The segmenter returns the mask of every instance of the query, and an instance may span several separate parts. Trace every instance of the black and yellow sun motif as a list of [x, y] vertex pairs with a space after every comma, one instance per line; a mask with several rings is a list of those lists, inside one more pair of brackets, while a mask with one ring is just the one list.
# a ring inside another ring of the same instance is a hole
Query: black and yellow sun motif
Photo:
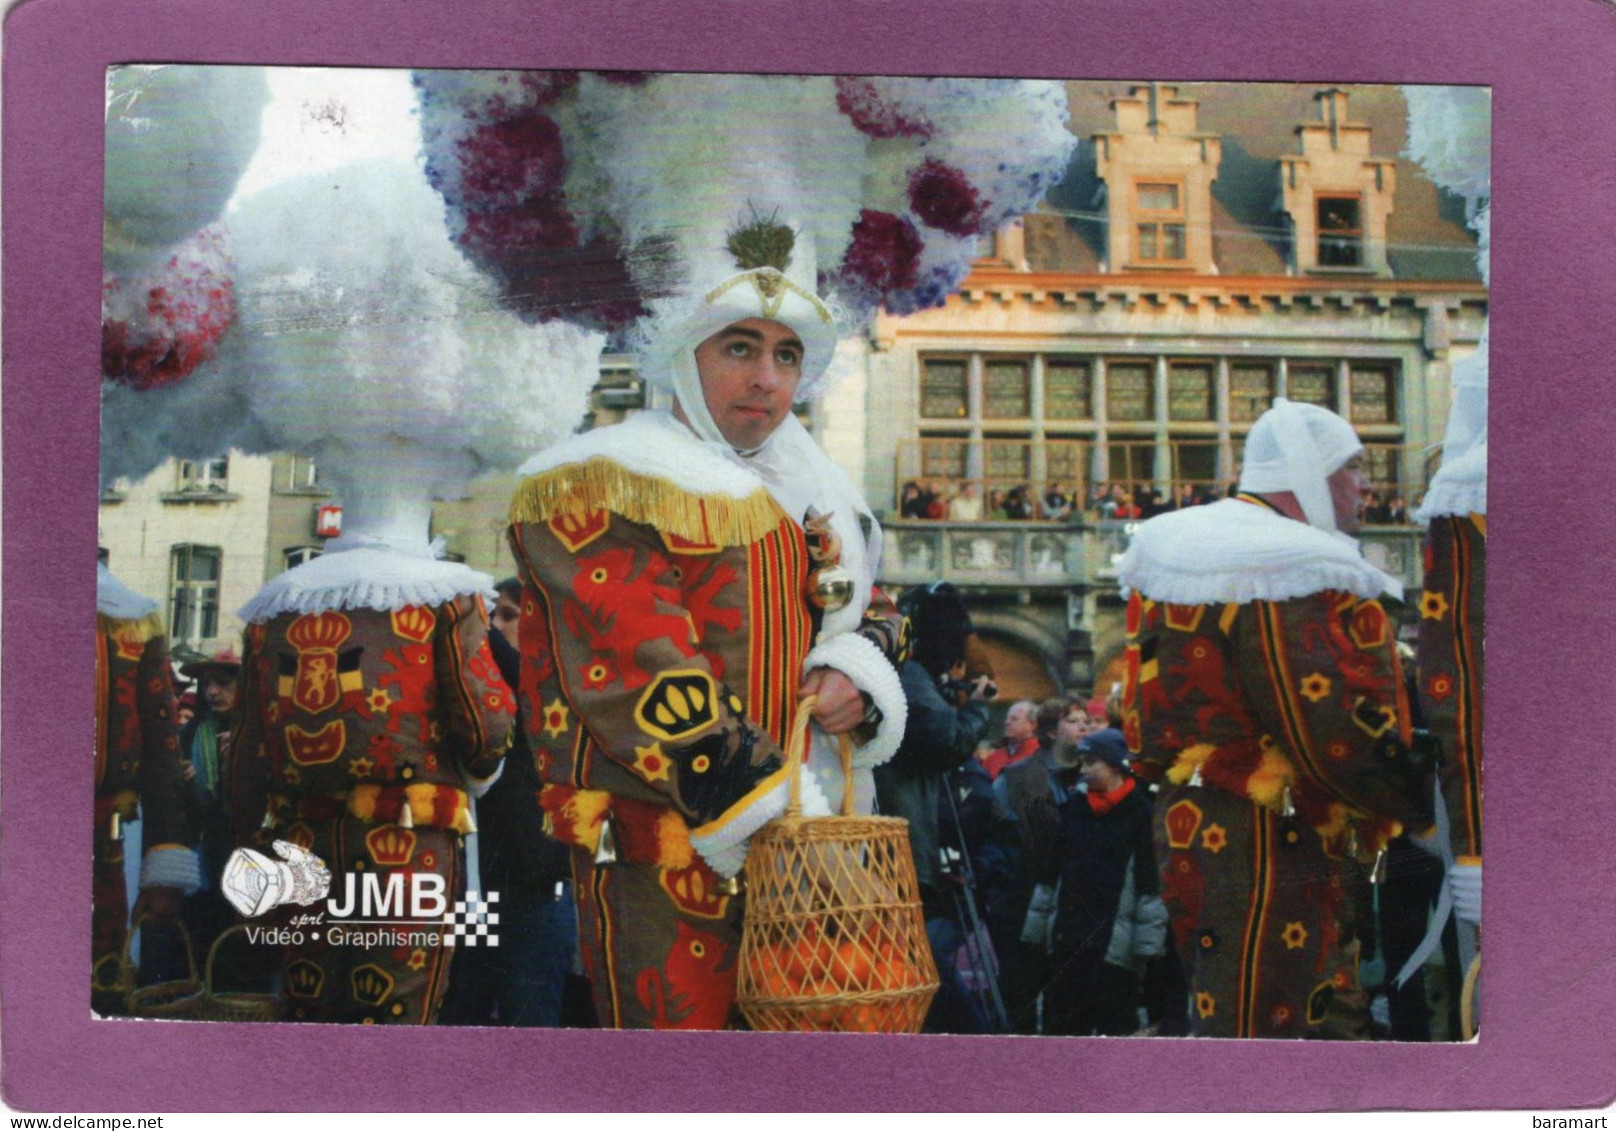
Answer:
[[1300, 693], [1310, 701], [1316, 703], [1321, 701], [1329, 695], [1332, 685], [1331, 680], [1321, 673], [1315, 672], [1305, 677], [1301, 682]]
[[679, 741], [707, 728], [718, 720], [718, 688], [711, 674], [697, 669], [666, 672], [660, 674], [647, 689], [636, 708], [636, 721], [643, 731], [664, 741]]
[[1196, 1008], [1198, 1015], [1202, 1018], [1209, 1018], [1215, 1015], [1216, 1007], [1216, 1001], [1212, 994], [1205, 991], [1198, 991], [1196, 995]]
[[1224, 827], [1216, 823], [1211, 823], [1201, 832], [1201, 843], [1203, 848], [1215, 855], [1220, 852], [1227, 844], [1227, 835]]
[[1300, 949], [1304, 947], [1309, 936], [1303, 924], [1299, 921], [1291, 921], [1286, 924], [1281, 936], [1288, 950]]

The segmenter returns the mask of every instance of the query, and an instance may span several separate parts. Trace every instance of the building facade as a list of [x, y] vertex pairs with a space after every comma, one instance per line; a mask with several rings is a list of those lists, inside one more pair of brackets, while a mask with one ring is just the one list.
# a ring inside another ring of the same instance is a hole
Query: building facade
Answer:
[[[862, 487], [889, 529], [881, 581], [892, 588], [946, 578], [963, 588], [1011, 698], [1105, 688], [1123, 635], [1114, 566], [1133, 524], [1093, 505], [1099, 495], [1163, 501], [1225, 493], [1237, 477], [1244, 434], [1276, 395], [1323, 405], [1351, 420], [1366, 442], [1381, 503], [1412, 510], [1430, 474], [1447, 414], [1451, 365], [1474, 350], [1488, 307], [1463, 209], [1403, 158], [1406, 106], [1393, 87], [1075, 82], [1067, 84], [1077, 150], [1066, 177], [1038, 211], [998, 232], [963, 288], [946, 306], [902, 318], [883, 317], [837, 356], [839, 378], [803, 416], [822, 444]], [[207, 465], [167, 464], [142, 483], [102, 497], [102, 545], [126, 583], [166, 602], [176, 642], [202, 648], [235, 641], [242, 625], [233, 613], [268, 578], [316, 553], [332, 529], [329, 497], [308, 459], [231, 456]], [[498, 578], [516, 572], [503, 534], [514, 475], [491, 475], [433, 511], [447, 553]], [[658, 403], [625, 356], [607, 358], [585, 428]], [[902, 486], [913, 480], [949, 497], [969, 487], [985, 505], [982, 520], [906, 519], [898, 513]], [[1386, 521], [1365, 530], [1366, 553], [1411, 585], [1419, 582], [1417, 530]], [[1025, 487], [1038, 518], [995, 522], [990, 504], [1013, 487]], [[1041, 502], [1053, 487], [1076, 503], [1066, 518], [1048, 518]]]
[[[1102, 518], [1096, 495], [1136, 497], [1144, 507], [1225, 494], [1238, 476], [1243, 436], [1276, 395], [1323, 405], [1349, 419], [1364, 439], [1381, 506], [1412, 511], [1430, 474], [1447, 414], [1451, 365], [1475, 348], [1488, 305], [1462, 209], [1401, 157], [1406, 108], [1395, 87], [1317, 88], [1275, 85], [1070, 83], [1072, 126], [1081, 143], [1067, 176], [1041, 209], [1001, 232], [959, 294], [943, 308], [875, 323], [860, 397], [835, 394], [822, 407], [820, 432], [839, 459], [851, 465], [855, 435], [866, 494], [889, 518], [883, 581], [895, 587], [945, 577], [963, 588], [1001, 666], [1018, 674], [1007, 691], [1016, 696], [1106, 688], [1123, 633], [1113, 562], [1125, 547], [1131, 522]], [[944, 498], [969, 488], [987, 503], [983, 522], [905, 519], [896, 512], [906, 483], [919, 483]], [[1413, 585], [1420, 579], [1415, 530], [1384, 520], [1365, 531], [1366, 554]], [[1020, 486], [1037, 502], [1053, 488], [1076, 501], [1067, 520], [991, 521], [996, 495]]]

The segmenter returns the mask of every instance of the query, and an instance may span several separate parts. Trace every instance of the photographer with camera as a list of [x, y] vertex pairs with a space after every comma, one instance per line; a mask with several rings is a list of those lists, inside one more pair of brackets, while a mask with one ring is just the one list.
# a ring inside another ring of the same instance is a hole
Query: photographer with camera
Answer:
[[948, 885], [954, 881], [943, 872], [940, 856], [939, 807], [948, 803], [946, 775], [967, 762], [989, 723], [987, 702], [998, 692], [988, 664], [974, 636], [969, 614], [957, 590], [945, 581], [905, 591], [896, 606], [908, 620], [912, 651], [898, 669], [909, 712], [903, 741], [890, 761], [874, 770], [879, 811], [907, 820], [928, 934], [943, 984], [927, 1018], [926, 1031], [986, 1032], [954, 967], [953, 957], [964, 938]]

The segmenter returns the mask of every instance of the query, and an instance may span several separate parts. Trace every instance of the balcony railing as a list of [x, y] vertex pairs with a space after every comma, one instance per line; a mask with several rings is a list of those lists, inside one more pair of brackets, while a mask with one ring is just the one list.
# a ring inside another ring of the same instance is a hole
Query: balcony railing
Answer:
[[[1080, 586], [1107, 589], [1117, 586], [1117, 566], [1139, 524], [1132, 520], [1104, 520], [1076, 523], [1026, 521], [1004, 522], [959, 522], [892, 519], [884, 523], [886, 541], [880, 580], [885, 585], [906, 586], [945, 580], [964, 588], [1066, 589]], [[1421, 529], [1415, 526], [1366, 526], [1358, 534], [1368, 560], [1402, 582], [1414, 601], [1422, 581]]]
[[[1188, 470], [1208, 463], [1207, 449], [1216, 446], [1205, 438], [1169, 440], [1164, 449], [1154, 441], [1118, 438], [1105, 443], [1110, 455], [1110, 478], [1093, 485], [1088, 476], [1095, 455], [1092, 441], [1066, 440], [1023, 441], [1003, 439], [977, 441], [961, 436], [953, 438], [924, 438], [899, 441], [894, 472], [894, 490], [900, 512], [911, 504], [916, 492], [937, 499], [945, 520], [950, 504], [968, 491], [971, 501], [964, 505], [992, 521], [996, 505], [1019, 487], [1036, 519], [1064, 517], [1050, 512], [1044, 500], [1052, 487], [1059, 487], [1076, 519], [1100, 520], [1099, 496], [1108, 497], [1113, 505], [1149, 507], [1153, 491], [1166, 506], [1183, 497], [1219, 498], [1236, 484]], [[1396, 510], [1410, 512], [1418, 505], [1426, 475], [1435, 470], [1425, 465], [1430, 452], [1416, 445], [1370, 442], [1365, 444], [1375, 507], [1388, 517]], [[968, 474], [975, 445], [981, 445], [982, 474]], [[1236, 464], [1242, 452], [1239, 437], [1232, 448]]]
[[988, 522], [894, 521], [885, 524], [886, 536], [881, 582], [896, 585], [928, 584], [942, 578], [960, 586], [1068, 588], [1086, 582], [1088, 555], [1083, 527], [1047, 522]]

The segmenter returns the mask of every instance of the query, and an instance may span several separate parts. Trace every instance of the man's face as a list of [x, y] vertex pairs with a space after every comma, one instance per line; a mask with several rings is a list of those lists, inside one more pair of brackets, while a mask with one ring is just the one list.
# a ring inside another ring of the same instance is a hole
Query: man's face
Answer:
[[796, 332], [776, 321], [761, 319], [747, 319], [728, 326], [697, 346], [695, 355], [706, 406], [725, 441], [743, 452], [761, 447], [788, 414], [802, 374], [804, 347]]
[[518, 630], [520, 618], [520, 610], [518, 604], [508, 596], [502, 592], [498, 596], [490, 617], [492, 626], [503, 635], [513, 648], [518, 647]]
[[1364, 510], [1371, 492], [1370, 480], [1364, 468], [1364, 458], [1361, 453], [1352, 457], [1340, 468], [1329, 476], [1327, 481], [1331, 493], [1336, 529], [1344, 533], [1354, 533], [1362, 526]]
[[1005, 736], [1008, 742], [1019, 743], [1034, 735], [1036, 728], [1036, 717], [1034, 711], [1019, 704], [1010, 709], [1006, 716], [1005, 725]]
[[202, 692], [213, 712], [220, 715], [226, 714], [234, 709], [237, 691], [237, 679], [234, 673], [218, 669], [210, 669], [201, 678], [200, 683]]
[[1069, 711], [1059, 722], [1057, 732], [1057, 740], [1073, 745], [1092, 730], [1087, 712], [1081, 709]]

